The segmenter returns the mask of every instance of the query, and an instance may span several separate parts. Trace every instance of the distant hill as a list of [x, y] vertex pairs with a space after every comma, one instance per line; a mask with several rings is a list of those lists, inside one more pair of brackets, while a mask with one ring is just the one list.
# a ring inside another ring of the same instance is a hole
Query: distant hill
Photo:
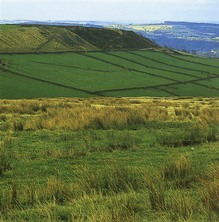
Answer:
[[219, 24], [203, 23], [178, 22], [172, 22], [168, 21], [170, 22], [166, 22], [158, 24], [140, 24], [122, 25], [116, 25], [110, 27], [116, 28], [116, 27], [121, 29], [134, 31], [139, 34], [145, 37], [150, 39], [160, 46], [166, 46], [173, 49], [186, 51], [191, 53], [200, 55], [201, 56], [212, 57], [212, 50], [216, 52], [215, 57], [219, 57]]
[[85, 27], [77, 26], [54, 26], [32, 25], [0, 25], [0, 53], [30, 52], [52, 52], [75, 51], [86, 51], [101, 50], [124, 49], [132, 49], [155, 48], [159, 48], [156, 44], [149, 40], [131, 31], [120, 30], [116, 29], [96, 28]]

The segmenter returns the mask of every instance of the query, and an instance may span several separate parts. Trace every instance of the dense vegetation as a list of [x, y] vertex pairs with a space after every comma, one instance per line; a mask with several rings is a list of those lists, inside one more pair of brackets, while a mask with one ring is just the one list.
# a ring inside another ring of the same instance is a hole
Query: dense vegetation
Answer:
[[0, 25], [0, 52], [3, 53], [28, 52], [38, 53], [41, 52], [52, 52], [75, 51], [109, 50], [110, 49], [131, 49], [154, 48], [159, 48], [156, 44], [145, 38], [131, 31], [124, 31], [115, 29], [108, 29], [77, 27], [69, 27], [30, 25]]
[[218, 221], [219, 215], [219, 173], [218, 144], [219, 104], [217, 99], [201, 98], [168, 99], [148, 98], [95, 98], [91, 99], [49, 99], [27, 100], [0, 100], [0, 221], [123, 221]]
[[20, 54], [0, 55], [4, 65], [0, 65], [0, 98], [26, 98], [49, 97], [84, 97], [107, 96], [214, 96], [219, 96], [219, 67], [217, 59], [208, 59], [177, 54], [158, 50], [152, 50], [140, 51], [81, 52], [62, 53], [56, 54]]

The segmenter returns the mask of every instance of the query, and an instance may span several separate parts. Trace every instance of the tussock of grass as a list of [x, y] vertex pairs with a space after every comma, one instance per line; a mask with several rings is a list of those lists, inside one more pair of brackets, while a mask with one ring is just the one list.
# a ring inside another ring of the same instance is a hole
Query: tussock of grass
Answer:
[[43, 197], [45, 200], [45, 196], [48, 201], [52, 201], [56, 203], [56, 204], [63, 205], [65, 201], [69, 200], [73, 195], [72, 192], [71, 187], [68, 186], [62, 181], [61, 180], [54, 177], [50, 178], [49, 178], [46, 184], [46, 186], [44, 190], [44, 197]]
[[209, 212], [214, 211], [218, 214], [219, 214], [219, 179], [217, 179], [210, 182], [204, 184], [203, 201], [205, 206]]
[[207, 142], [212, 142], [217, 141], [219, 137], [218, 128], [216, 124], [207, 125], [203, 125], [199, 123], [195, 123], [193, 124], [189, 124], [184, 126], [179, 129], [175, 129], [172, 131], [166, 131], [157, 132], [157, 141], [162, 145], [173, 147], [188, 146], [196, 144], [199, 144]]
[[[179, 189], [173, 190], [168, 185], [170, 179], [175, 180], [177, 176], [186, 179], [187, 172], [191, 170], [188, 161], [184, 156], [176, 160], [171, 173], [170, 164], [165, 167], [169, 169], [168, 176], [164, 176], [159, 170], [152, 170], [145, 172], [138, 168], [128, 167], [122, 167], [118, 165], [108, 165], [100, 170], [92, 170], [87, 167], [80, 168], [77, 175], [78, 181], [71, 180], [67, 183], [56, 177], [50, 177], [43, 186], [39, 184], [35, 184], [28, 186], [21, 186], [22, 190], [14, 183], [6, 190], [0, 192], [0, 201], [1, 211], [5, 217], [7, 211], [13, 210], [11, 214], [6, 218], [15, 218], [12, 213], [19, 209], [23, 209], [19, 219], [21, 221], [25, 218], [43, 218], [47, 219], [69, 221], [73, 220], [82, 221], [138, 221], [139, 213], [143, 213], [149, 221], [158, 221], [162, 218], [166, 221], [194, 221], [201, 212], [202, 216], [198, 217], [201, 221], [210, 218], [215, 222], [218, 211], [218, 177], [217, 166], [210, 166], [209, 171], [205, 176], [208, 175], [208, 180], [202, 182], [204, 188], [199, 195], [201, 196], [202, 202], [198, 199], [189, 190]], [[33, 214], [37, 209], [41, 209], [38, 215]], [[216, 170], [212, 173], [212, 167]], [[197, 175], [193, 171], [193, 177]], [[32, 214], [29, 210], [33, 210]], [[71, 207], [72, 203], [74, 207]]]
[[115, 200], [112, 200], [112, 206], [110, 207], [111, 213], [111, 221], [119, 221], [123, 222], [128, 221], [136, 221], [137, 213], [137, 212], [142, 209], [140, 208], [138, 203], [137, 202], [137, 198], [135, 193], [133, 192], [134, 193], [130, 193], [125, 197], [115, 198]]
[[155, 175], [146, 176], [145, 179], [145, 184], [147, 189], [149, 193], [149, 197], [151, 206], [151, 209], [154, 211], [164, 211], [166, 208], [165, 195], [165, 191], [164, 184], [162, 179], [158, 174], [157, 176], [155, 171]]
[[104, 194], [102, 195], [116, 194], [122, 192], [128, 192], [132, 190], [137, 190], [141, 188], [142, 186], [142, 181], [141, 172], [137, 169], [129, 167], [122, 167], [118, 165], [115, 165], [111, 166], [107, 166], [103, 169], [95, 172], [91, 172], [86, 168], [81, 170], [81, 173], [79, 174], [80, 178], [85, 178], [79, 182], [81, 182], [81, 186], [87, 195], [88, 194]]
[[211, 164], [208, 168], [207, 172], [206, 173], [201, 181], [203, 188], [202, 195], [204, 204], [208, 211], [213, 211], [217, 213], [219, 216], [219, 164], [217, 163], [215, 164]]
[[142, 142], [142, 139], [138, 137], [134, 134], [127, 131], [122, 131], [122, 133], [117, 133], [114, 131], [108, 131], [107, 136], [107, 138], [106, 138], [108, 142], [106, 144], [104, 148], [104, 150], [108, 151], [121, 150], [133, 150], [133, 151], [137, 149], [141, 146]]
[[0, 121], [2, 122], [6, 122], [7, 118], [7, 116], [3, 114], [4, 115], [0, 115]]
[[162, 172], [165, 179], [171, 181], [169, 182], [173, 182], [174, 187], [179, 188], [188, 188], [191, 186], [192, 182], [194, 182], [196, 178], [195, 177], [196, 172], [194, 172], [194, 168], [191, 163], [189, 159], [185, 156], [183, 155], [179, 157], [172, 160], [163, 167]]
[[[139, 99], [139, 104], [133, 104], [132, 99], [95, 99], [88, 101], [85, 99], [56, 99], [48, 100], [44, 99], [38, 100], [22, 100], [17, 102], [4, 100], [0, 101], [1, 106], [0, 111], [2, 118], [1, 125], [8, 123], [14, 131], [47, 129], [51, 130], [56, 129], [71, 129], [75, 130], [80, 129], [135, 129], [141, 127], [147, 126], [149, 121], [160, 121], [164, 122], [168, 121], [181, 122], [200, 122], [201, 124], [194, 129], [184, 129], [188, 132], [184, 140], [197, 140], [209, 140], [216, 139], [216, 129], [215, 129], [204, 136], [204, 131], [209, 131], [210, 127], [212, 130], [214, 125], [219, 122], [217, 103], [209, 104], [211, 102], [207, 101], [203, 105], [198, 101], [187, 109], [186, 103], [182, 100], [170, 100], [169, 105], [175, 107], [180, 106], [183, 113], [180, 117], [176, 112], [172, 112], [169, 106], [162, 100], [154, 102], [149, 99]], [[191, 133], [197, 130], [197, 135]], [[13, 114], [13, 119], [8, 115]], [[200, 106], [204, 106], [201, 110]], [[102, 105], [99, 107], [96, 105]]]
[[174, 194], [169, 201], [170, 203], [169, 209], [171, 214], [172, 214], [172, 220], [175, 221], [193, 221], [194, 219], [194, 211], [197, 210], [197, 205], [193, 198], [188, 194], [178, 192]]
[[11, 160], [9, 153], [4, 147], [0, 147], [0, 178], [2, 177], [5, 172], [12, 169]]
[[20, 120], [15, 121], [17, 120], [13, 121], [12, 130], [17, 131], [23, 131], [24, 129], [24, 123]]

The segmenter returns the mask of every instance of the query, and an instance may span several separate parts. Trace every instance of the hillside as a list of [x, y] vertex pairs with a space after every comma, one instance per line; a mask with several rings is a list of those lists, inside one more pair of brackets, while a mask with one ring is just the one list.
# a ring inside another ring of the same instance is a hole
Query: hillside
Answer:
[[62, 97], [76, 97], [117, 96], [157, 96], [161, 97], [178, 96], [219, 96], [219, 70], [218, 59], [210, 59], [164, 52], [153, 50], [143, 50], [127, 51], [99, 52], [80, 52], [58, 53], [32, 54], [22, 54], [0, 55], [5, 65], [0, 70], [0, 98], [8, 98], [12, 99], [17, 98]]
[[0, 25], [0, 53], [34, 52], [51, 52], [74, 51], [88, 51], [97, 50], [120, 49], [131, 49], [154, 48], [159, 47], [149, 40], [131, 31], [125, 31], [110, 29], [89, 28], [83, 27], [63, 27], [53, 26], [31, 25]]
[[19, 25], [2, 25], [0, 37], [2, 43], [0, 46], [0, 98], [18, 99], [23, 98], [56, 97], [94, 97], [98, 96], [115, 97], [121, 96], [125, 97], [142, 96], [168, 97], [173, 96], [219, 96], [219, 70], [218, 59], [207, 59], [180, 53], [166, 49], [160, 48], [152, 42], [130, 31], [124, 31], [116, 29], [106, 29], [79, 27], [70, 27]]

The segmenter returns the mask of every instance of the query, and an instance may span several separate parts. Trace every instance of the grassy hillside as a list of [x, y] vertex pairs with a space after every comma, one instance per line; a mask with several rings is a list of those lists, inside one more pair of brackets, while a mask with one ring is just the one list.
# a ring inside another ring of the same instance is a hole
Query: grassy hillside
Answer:
[[84, 97], [107, 96], [207, 96], [219, 96], [219, 66], [218, 59], [209, 59], [151, 50], [144, 51], [140, 50], [138, 51], [83, 52], [39, 54], [20, 54], [1, 55], [4, 65], [0, 65], [0, 98], [25, 98], [48, 97]]
[[0, 25], [0, 98], [26, 98], [49, 97], [85, 97], [108, 96], [219, 96], [219, 66], [218, 59], [207, 59], [180, 54], [180, 53], [160, 48], [152, 42], [132, 32], [119, 30], [78, 27], [66, 27], [27, 25]]
[[138, 35], [133, 32], [129, 31], [122, 31], [110, 29], [102, 29], [79, 27], [65, 27], [43, 26], [39, 26], [35, 25], [31, 26], [17, 25], [0, 25], [0, 53], [31, 52], [49, 52], [72, 51], [89, 51], [96, 50], [119, 49], [132, 49], [151, 48], [158, 47], [153, 42]]
[[217, 222], [219, 215], [218, 195], [219, 185], [219, 140], [218, 129], [219, 119], [218, 100], [206, 98], [184, 99], [130, 98], [114, 98], [78, 99], [69, 99], [11, 100], [0, 100], [0, 221], [43, 221], [116, 222], [139, 221], [153, 222], [162, 221], [170, 222], [193, 221], [206, 221]]

